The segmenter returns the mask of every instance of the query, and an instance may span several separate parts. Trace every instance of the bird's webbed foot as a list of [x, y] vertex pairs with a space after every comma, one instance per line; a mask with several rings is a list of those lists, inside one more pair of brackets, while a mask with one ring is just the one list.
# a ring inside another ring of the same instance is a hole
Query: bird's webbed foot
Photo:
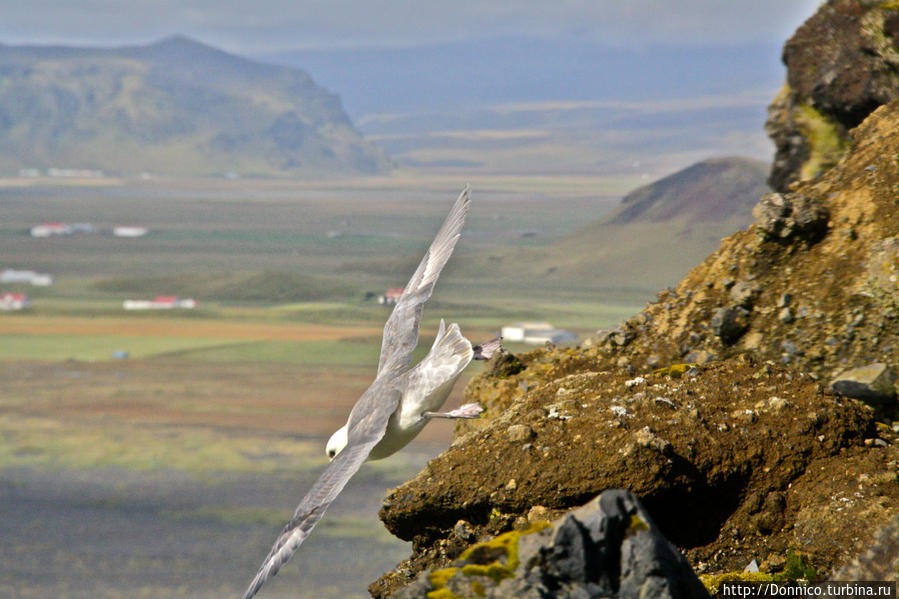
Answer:
[[454, 419], [461, 418], [470, 419], [477, 418], [484, 410], [478, 403], [468, 403], [448, 412], [423, 412], [422, 416], [426, 418], [441, 418]]

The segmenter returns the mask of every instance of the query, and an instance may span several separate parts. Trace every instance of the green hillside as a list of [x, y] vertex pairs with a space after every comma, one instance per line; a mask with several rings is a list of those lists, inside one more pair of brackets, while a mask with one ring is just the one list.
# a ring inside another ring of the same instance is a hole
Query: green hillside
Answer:
[[246, 60], [178, 35], [150, 45], [112, 48], [85, 48], [0, 45], [0, 172], [15, 173], [24, 168], [96, 169], [115, 174], [153, 173], [171, 175], [308, 175], [326, 173], [376, 172], [389, 166], [387, 155], [361, 138], [342, 108], [338, 97], [320, 87], [303, 71]]

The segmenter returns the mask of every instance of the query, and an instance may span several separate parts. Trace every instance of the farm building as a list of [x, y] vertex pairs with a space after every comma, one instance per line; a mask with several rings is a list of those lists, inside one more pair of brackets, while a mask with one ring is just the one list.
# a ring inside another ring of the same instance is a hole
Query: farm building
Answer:
[[11, 311], [21, 310], [29, 306], [29, 300], [25, 294], [19, 293], [2, 292], [0, 295], [0, 310]]
[[180, 309], [192, 309], [197, 306], [197, 302], [193, 299], [180, 299], [174, 296], [159, 296], [152, 300], [125, 300], [123, 306], [125, 310], [157, 310]]
[[382, 305], [394, 305], [403, 293], [405, 289], [402, 287], [395, 287], [391, 288], [388, 288], [383, 295], [379, 296], [378, 303]]
[[28, 283], [37, 286], [49, 286], [53, 284], [53, 279], [51, 275], [37, 272], [30, 270], [25, 270], [5, 269], [0, 272], [0, 283]]
[[60, 222], [46, 222], [32, 227], [30, 231], [31, 236], [42, 238], [56, 236], [70, 235], [74, 232], [71, 226]]
[[130, 226], [118, 226], [113, 228], [113, 235], [117, 237], [132, 238], [142, 237], [148, 234], [148, 229], [144, 227]]
[[520, 342], [535, 345], [541, 345], [548, 342], [553, 343], [568, 343], [576, 340], [577, 336], [569, 331], [553, 327], [549, 322], [522, 322], [503, 326], [501, 330], [501, 335], [505, 341], [514, 342]]

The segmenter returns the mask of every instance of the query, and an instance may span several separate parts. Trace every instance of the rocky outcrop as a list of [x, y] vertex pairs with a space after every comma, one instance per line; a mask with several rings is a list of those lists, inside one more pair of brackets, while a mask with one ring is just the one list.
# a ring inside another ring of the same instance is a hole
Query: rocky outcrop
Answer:
[[446, 567], [474, 542], [527, 524], [537, 512], [548, 518], [561, 514], [608, 488], [627, 488], [640, 498], [666, 538], [683, 550], [700, 573], [742, 570], [748, 563], [784, 555], [791, 547], [810, 555], [815, 566], [824, 571], [851, 558], [866, 535], [857, 520], [882, 521], [898, 511], [899, 491], [895, 468], [899, 455], [892, 430], [877, 431], [871, 410], [853, 400], [830, 395], [810, 377], [740, 356], [698, 367], [683, 366], [635, 377], [586, 349], [557, 350], [543, 349], [519, 356], [525, 368], [515, 375], [478, 377], [468, 388], [468, 395], [487, 407], [487, 419], [467, 423], [449, 450], [434, 460], [417, 477], [390, 493], [380, 514], [391, 533], [413, 542], [414, 556], [369, 589], [379, 597], [407, 583], [421, 570]]
[[782, 192], [789, 190], [791, 183], [812, 179], [836, 164], [850, 144], [848, 131], [861, 123], [873, 110], [899, 96], [899, 4], [891, 1], [828, 0], [808, 19], [785, 44], [782, 57], [787, 69], [787, 83], [770, 106], [766, 128], [777, 149], [769, 180], [770, 187]]
[[577, 599], [607, 598], [626, 599], [693, 599], [708, 597], [707, 592], [682, 555], [661, 534], [649, 515], [633, 494], [622, 490], [610, 490], [552, 523], [537, 520], [522, 531], [513, 531], [469, 548], [449, 567], [421, 575], [416, 581], [393, 595], [397, 599], [427, 599], [441, 592], [445, 597], [539, 599], [550, 597]]

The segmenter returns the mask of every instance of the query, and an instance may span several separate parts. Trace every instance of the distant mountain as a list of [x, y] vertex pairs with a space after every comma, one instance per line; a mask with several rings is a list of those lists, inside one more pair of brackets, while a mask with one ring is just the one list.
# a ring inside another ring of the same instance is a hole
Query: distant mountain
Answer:
[[472, 274], [476, 276], [499, 270], [507, 277], [543, 284], [565, 285], [567, 281], [577, 280], [579, 287], [625, 291], [635, 298], [648, 297], [660, 289], [677, 282], [693, 266], [719, 246], [721, 238], [745, 228], [753, 221], [751, 209], [768, 189], [766, 185], [767, 164], [744, 158], [717, 158], [701, 162], [630, 193], [613, 213], [560, 240], [538, 248], [524, 248], [514, 252], [486, 257], [478, 264], [472, 266]]
[[620, 225], [643, 222], [648, 223], [681, 221], [693, 223], [751, 222], [751, 211], [761, 195], [768, 191], [765, 181], [769, 165], [759, 161], [738, 157], [728, 157], [705, 160], [631, 192], [623, 198], [620, 208], [601, 222], [605, 225]]
[[22, 168], [83, 168], [125, 173], [145, 172], [178, 175], [211, 175], [229, 173], [252, 175], [294, 175], [330, 173], [375, 172], [390, 166], [385, 153], [364, 140], [353, 126], [337, 96], [318, 86], [305, 72], [292, 68], [265, 64], [232, 55], [179, 35], [149, 45], [112, 48], [87, 48], [0, 45], [0, 171], [14, 172]]

